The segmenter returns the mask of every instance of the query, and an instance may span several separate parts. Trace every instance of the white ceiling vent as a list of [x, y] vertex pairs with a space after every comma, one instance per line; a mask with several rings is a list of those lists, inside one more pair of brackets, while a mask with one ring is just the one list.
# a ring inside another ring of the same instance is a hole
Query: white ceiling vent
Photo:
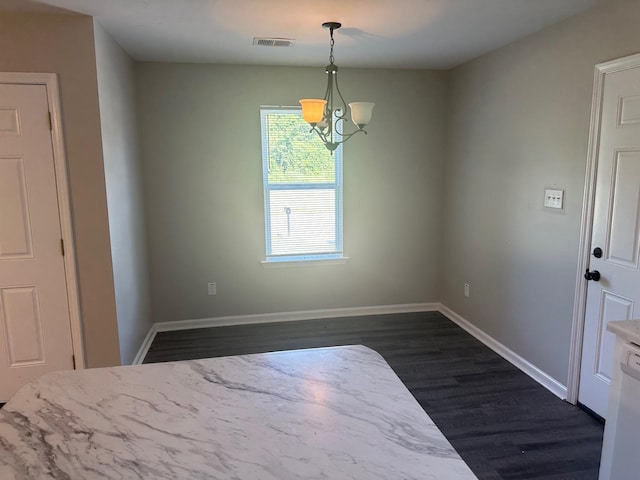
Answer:
[[253, 46], [276, 47], [289, 47], [293, 46], [294, 39], [284, 38], [254, 37], [253, 42]]

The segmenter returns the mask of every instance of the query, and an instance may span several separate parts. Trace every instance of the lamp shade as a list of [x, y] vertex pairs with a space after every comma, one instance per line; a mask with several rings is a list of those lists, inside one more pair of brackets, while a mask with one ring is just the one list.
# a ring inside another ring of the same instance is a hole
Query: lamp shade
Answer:
[[302, 107], [302, 114], [305, 121], [312, 124], [319, 123], [323, 119], [324, 113], [324, 108], [326, 104], [326, 100], [320, 99], [300, 99], [299, 102]]
[[354, 124], [360, 129], [364, 128], [371, 120], [373, 109], [376, 103], [366, 102], [353, 102], [348, 104], [351, 110], [351, 117]]

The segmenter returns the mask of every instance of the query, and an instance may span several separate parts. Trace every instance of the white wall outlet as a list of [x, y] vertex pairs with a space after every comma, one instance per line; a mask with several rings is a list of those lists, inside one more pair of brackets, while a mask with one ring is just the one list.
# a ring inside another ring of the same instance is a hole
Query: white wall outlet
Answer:
[[545, 188], [544, 199], [543, 206], [547, 208], [558, 209], [563, 209], [564, 191], [559, 189]]
[[212, 282], [213, 283], [208, 283], [208, 295], [216, 295], [216, 283]]
[[465, 283], [464, 286], [464, 295], [465, 297], [469, 297], [469, 292], [470, 288], [469, 284]]

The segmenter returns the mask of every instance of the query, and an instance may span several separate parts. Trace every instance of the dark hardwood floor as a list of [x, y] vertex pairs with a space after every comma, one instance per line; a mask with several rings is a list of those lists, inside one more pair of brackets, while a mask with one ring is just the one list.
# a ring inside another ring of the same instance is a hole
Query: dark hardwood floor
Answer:
[[145, 359], [146, 363], [350, 344], [363, 344], [378, 351], [386, 360], [476, 475], [483, 480], [509, 479], [582, 480], [597, 479], [603, 431], [603, 425], [578, 408], [562, 401], [440, 314], [435, 312], [372, 316], [199, 329], [158, 333]]

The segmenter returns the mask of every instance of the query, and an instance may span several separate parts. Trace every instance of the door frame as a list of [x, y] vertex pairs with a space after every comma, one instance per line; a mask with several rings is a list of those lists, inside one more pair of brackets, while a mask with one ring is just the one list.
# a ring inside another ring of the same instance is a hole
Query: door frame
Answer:
[[606, 75], [634, 68], [640, 67], [640, 54], [635, 54], [595, 65], [594, 82], [586, 169], [581, 222], [578, 261], [576, 276], [576, 286], [574, 301], [567, 390], [567, 401], [575, 405], [578, 400], [582, 351], [586, 310], [587, 284], [583, 277], [585, 271], [589, 265], [591, 253], [591, 239], [593, 226], [596, 186], [596, 176], [598, 160], [601, 120], [602, 100]]
[[60, 99], [57, 74], [53, 73], [32, 73], [0, 72], [0, 84], [29, 85], [42, 85], [46, 87], [48, 105], [51, 118], [51, 129], [52, 151], [53, 155], [61, 233], [64, 244], [64, 256], [63, 256], [73, 351], [76, 369], [82, 369], [86, 367], [82, 329], [76, 262], [75, 247], [72, 224], [71, 206], [66, 153], [64, 145]]

